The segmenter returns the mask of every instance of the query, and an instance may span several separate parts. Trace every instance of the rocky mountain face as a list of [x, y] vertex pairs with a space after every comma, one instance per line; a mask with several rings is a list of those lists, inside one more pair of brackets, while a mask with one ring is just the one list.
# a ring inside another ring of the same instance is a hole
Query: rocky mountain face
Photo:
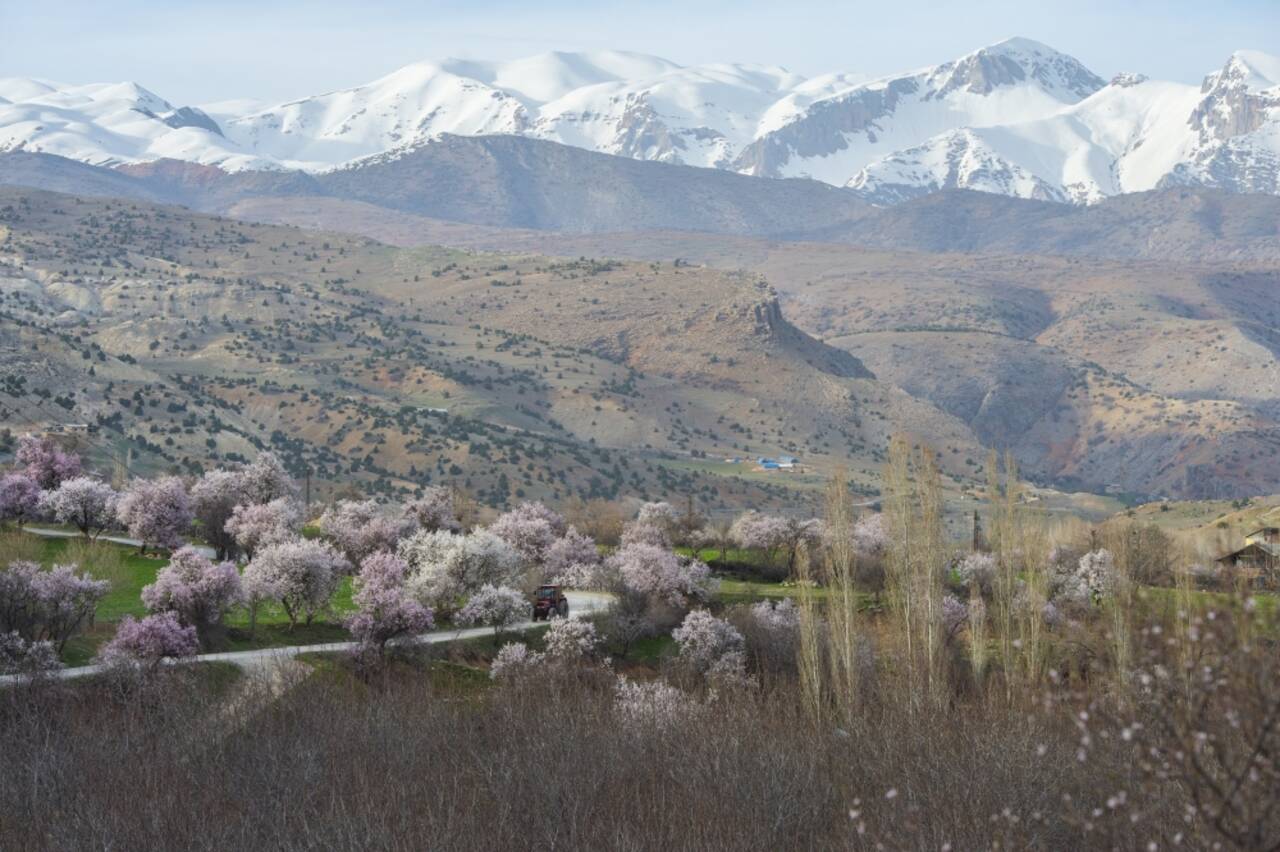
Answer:
[[323, 174], [451, 143], [455, 137], [519, 136], [629, 159], [705, 167], [763, 177], [806, 177], [849, 188], [875, 204], [893, 204], [945, 189], [970, 189], [1022, 198], [1077, 203], [1170, 186], [1202, 186], [1247, 193], [1280, 193], [1280, 58], [1249, 51], [1237, 52], [1199, 87], [1120, 73], [1108, 83], [1076, 60], [1036, 41], [1014, 38], [930, 68], [871, 79], [843, 72], [807, 79], [780, 68], [719, 64], [686, 68], [659, 58], [613, 51], [545, 54], [513, 62], [452, 61], [414, 63], [367, 84], [266, 107], [179, 107], [133, 83], [69, 86], [23, 78], [0, 79], [0, 151], [43, 152], [107, 167], [172, 159], [233, 171], [284, 171]]

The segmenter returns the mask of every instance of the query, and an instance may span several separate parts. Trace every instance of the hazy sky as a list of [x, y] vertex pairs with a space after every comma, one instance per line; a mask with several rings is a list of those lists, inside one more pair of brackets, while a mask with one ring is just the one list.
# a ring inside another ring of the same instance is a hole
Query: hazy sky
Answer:
[[1074, 0], [1066, 4], [1037, 0], [917, 0], [909, 3], [807, 0], [684, 2], [661, 0], [558, 2], [364, 0], [343, 3], [327, 0], [222, 0], [216, 3], [163, 0], [0, 0], [0, 76], [37, 76], [66, 82], [137, 81], [174, 103], [199, 103], [239, 97], [279, 100], [359, 84], [415, 60], [450, 56], [505, 59], [551, 50], [621, 49], [656, 54], [685, 65], [716, 61], [781, 65], [806, 76], [828, 71], [889, 72], [940, 62], [1015, 34], [1037, 39], [1078, 58], [1104, 78], [1124, 69], [1192, 83], [1219, 66], [1234, 49], [1249, 48], [1280, 54], [1280, 2], [1273, 0]]

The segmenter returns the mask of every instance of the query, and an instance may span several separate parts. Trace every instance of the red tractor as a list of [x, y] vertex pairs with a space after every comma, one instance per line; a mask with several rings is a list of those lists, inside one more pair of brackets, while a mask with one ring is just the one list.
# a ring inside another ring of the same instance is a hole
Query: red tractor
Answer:
[[555, 585], [542, 585], [534, 592], [532, 617], [534, 621], [548, 619], [554, 616], [567, 617], [569, 613], [568, 601], [560, 587]]

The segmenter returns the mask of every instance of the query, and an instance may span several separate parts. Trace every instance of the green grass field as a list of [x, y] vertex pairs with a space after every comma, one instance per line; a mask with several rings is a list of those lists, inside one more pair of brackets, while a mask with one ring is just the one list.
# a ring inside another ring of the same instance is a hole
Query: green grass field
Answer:
[[[90, 543], [82, 539], [49, 539], [14, 531], [0, 533], [0, 565], [19, 559], [38, 562], [43, 565], [75, 564], [96, 578], [110, 581], [110, 591], [99, 603], [94, 624], [67, 644], [62, 658], [69, 665], [83, 665], [90, 661], [100, 646], [111, 638], [119, 621], [127, 615], [142, 617], [148, 613], [141, 601], [141, 589], [154, 581], [157, 574], [167, 563], [166, 558], [140, 555], [136, 548], [106, 542]], [[290, 632], [287, 616], [279, 605], [259, 606], [256, 629], [250, 635], [248, 610], [243, 609], [232, 612], [227, 619], [228, 630], [222, 650], [233, 651], [344, 641], [350, 638], [341, 622], [342, 616], [353, 609], [351, 580], [344, 577], [327, 613], [322, 613], [310, 625], [300, 624]]]

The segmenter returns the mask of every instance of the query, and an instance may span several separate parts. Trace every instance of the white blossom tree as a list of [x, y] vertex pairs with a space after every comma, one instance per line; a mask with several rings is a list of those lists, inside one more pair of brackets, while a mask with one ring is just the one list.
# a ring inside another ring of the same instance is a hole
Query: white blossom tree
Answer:
[[302, 618], [309, 624], [316, 613], [328, 606], [342, 576], [351, 570], [349, 564], [332, 546], [325, 542], [296, 539], [269, 544], [260, 549], [246, 567], [243, 578], [246, 591], [252, 599], [259, 601], [269, 600], [279, 602], [289, 619], [291, 631]]
[[413, 569], [407, 585], [412, 595], [423, 604], [437, 609], [452, 608], [461, 599], [477, 591], [486, 584], [500, 586], [515, 583], [520, 575], [521, 555], [507, 542], [487, 530], [477, 530], [464, 535], [457, 535], [442, 531], [431, 532], [421, 531], [400, 542], [397, 553]]
[[94, 539], [115, 523], [118, 494], [109, 485], [93, 477], [81, 476], [63, 481], [55, 490], [45, 492], [41, 505], [42, 511], [54, 518], [58, 522], [74, 525], [86, 537]]

